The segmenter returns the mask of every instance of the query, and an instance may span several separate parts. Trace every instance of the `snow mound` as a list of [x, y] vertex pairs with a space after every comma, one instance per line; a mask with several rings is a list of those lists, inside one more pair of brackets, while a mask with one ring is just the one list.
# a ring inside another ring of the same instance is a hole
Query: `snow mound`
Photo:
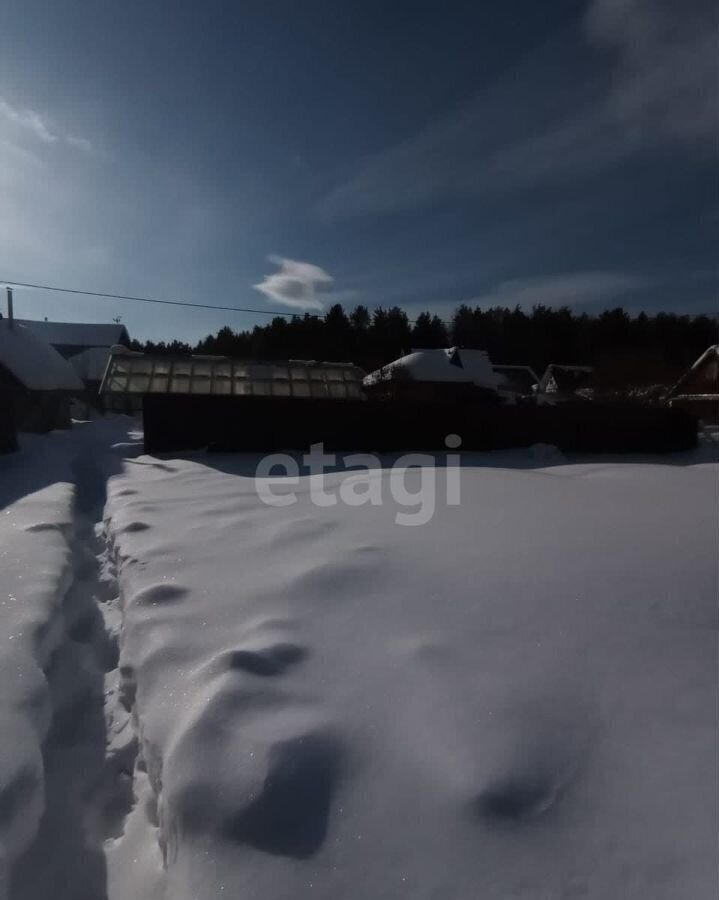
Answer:
[[[396, 525], [394, 504], [314, 507], [303, 475], [294, 506], [264, 507], [255, 493], [253, 457], [207, 457], [205, 461], [137, 459], [110, 483], [105, 529], [118, 572], [122, 603], [121, 694], [138, 734], [137, 772], [148, 778], [146, 834], [162, 847], [166, 895], [178, 900], [220, 896], [251, 898], [406, 898], [448, 896], [461, 900], [575, 896], [710, 900], [717, 893], [714, 862], [716, 758], [716, 603], [714, 465], [565, 464], [544, 449], [552, 468], [465, 467], [460, 507], [438, 507], [430, 523], [417, 529]], [[345, 476], [336, 472], [325, 479], [328, 492]], [[437, 471], [437, 494], [443, 495], [445, 472]]]
[[41, 750], [53, 716], [52, 702], [44, 672], [62, 637], [61, 601], [70, 579], [70, 552], [69, 541], [72, 488], [70, 484], [55, 484], [21, 499], [0, 511], [0, 711], [0, 871], [11, 866], [13, 862], [29, 845], [37, 831], [45, 806], [44, 770]]

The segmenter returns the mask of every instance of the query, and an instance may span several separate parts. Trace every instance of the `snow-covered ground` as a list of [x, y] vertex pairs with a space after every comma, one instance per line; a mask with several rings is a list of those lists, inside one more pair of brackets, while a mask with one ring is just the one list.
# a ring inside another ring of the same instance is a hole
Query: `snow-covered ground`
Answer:
[[[708, 899], [717, 896], [717, 466], [708, 450], [654, 461], [573, 461], [539, 451], [464, 457], [460, 506], [444, 505], [446, 470], [439, 469], [435, 515], [420, 528], [398, 525], [386, 467], [375, 471], [384, 504], [315, 506], [307, 475], [292, 486], [298, 502], [273, 508], [259, 501], [253, 476], [258, 458], [245, 455], [160, 459], [140, 455], [121, 418], [37, 440], [19, 456], [0, 460], [0, 619], [0, 834], [5, 870], [2, 900], [205, 900], [228, 897], [234, 900], [410, 900]], [[329, 493], [349, 476], [338, 471], [325, 479]]]

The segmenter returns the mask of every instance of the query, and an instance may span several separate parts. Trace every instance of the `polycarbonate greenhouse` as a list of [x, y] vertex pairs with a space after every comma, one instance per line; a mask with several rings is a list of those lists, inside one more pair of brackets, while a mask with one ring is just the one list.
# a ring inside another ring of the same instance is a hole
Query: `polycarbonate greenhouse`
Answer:
[[208, 395], [246, 397], [273, 397], [306, 399], [361, 399], [363, 371], [350, 363], [322, 363], [311, 361], [265, 362], [209, 356], [171, 357], [112, 351], [100, 389], [101, 394], [109, 396], [158, 394], [171, 395]]

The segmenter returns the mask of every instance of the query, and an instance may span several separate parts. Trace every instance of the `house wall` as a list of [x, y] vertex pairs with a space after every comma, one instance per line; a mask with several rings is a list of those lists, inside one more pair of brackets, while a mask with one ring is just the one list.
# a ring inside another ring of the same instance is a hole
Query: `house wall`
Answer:
[[7, 406], [11, 408], [15, 426], [18, 431], [44, 433], [56, 429], [71, 428], [70, 401], [69, 393], [62, 391], [32, 391], [25, 388], [4, 367], [0, 365], [0, 395]]

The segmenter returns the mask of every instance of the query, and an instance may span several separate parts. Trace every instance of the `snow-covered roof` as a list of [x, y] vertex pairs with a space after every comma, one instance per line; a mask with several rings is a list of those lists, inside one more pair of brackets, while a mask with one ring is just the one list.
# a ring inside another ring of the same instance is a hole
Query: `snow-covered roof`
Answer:
[[37, 337], [23, 323], [16, 321], [11, 329], [8, 319], [1, 319], [0, 324], [0, 365], [4, 366], [12, 375], [28, 389], [42, 391], [49, 390], [82, 391], [84, 387], [82, 382], [72, 367], [54, 348]]
[[417, 382], [432, 382], [471, 383], [477, 386], [497, 390], [499, 380], [492, 367], [491, 361], [486, 351], [453, 347], [446, 349], [425, 349], [415, 350], [368, 375], [363, 381], [367, 387], [395, 377], [400, 373]]
[[86, 347], [109, 347], [130, 339], [124, 324], [114, 323], [76, 323], [23, 320], [15, 320], [28, 327], [38, 338], [52, 345]]
[[111, 352], [109, 348], [101, 347], [90, 347], [68, 358], [68, 361], [79, 375], [84, 381], [100, 381], [103, 377]]

